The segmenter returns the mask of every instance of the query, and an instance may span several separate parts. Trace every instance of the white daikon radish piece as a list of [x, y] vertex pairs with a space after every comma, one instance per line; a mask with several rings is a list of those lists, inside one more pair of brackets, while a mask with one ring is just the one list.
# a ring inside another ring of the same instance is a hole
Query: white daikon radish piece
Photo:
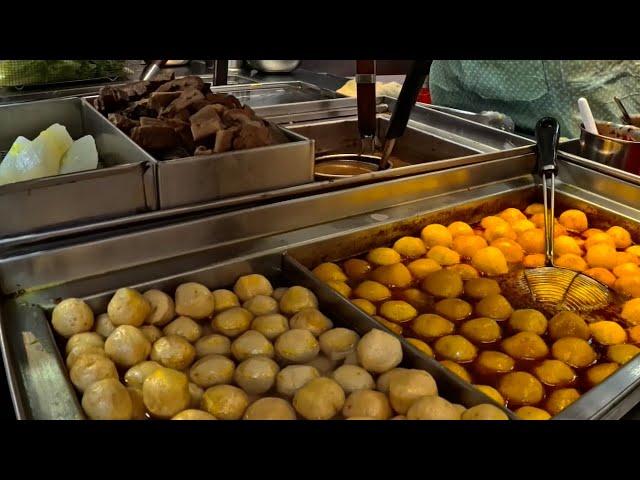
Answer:
[[17, 158], [25, 149], [30, 148], [31, 141], [23, 136], [18, 136], [0, 164], [0, 185], [2, 185], [19, 181], [19, 177], [17, 169]]
[[36, 169], [37, 173], [33, 178], [56, 175], [59, 173], [61, 159], [74, 142], [64, 126], [57, 124], [53, 124], [39, 135], [32, 143], [33, 149], [40, 161]]
[[98, 153], [96, 147], [94, 138], [89, 134], [75, 141], [62, 158], [59, 174], [63, 174], [96, 169], [98, 164]]

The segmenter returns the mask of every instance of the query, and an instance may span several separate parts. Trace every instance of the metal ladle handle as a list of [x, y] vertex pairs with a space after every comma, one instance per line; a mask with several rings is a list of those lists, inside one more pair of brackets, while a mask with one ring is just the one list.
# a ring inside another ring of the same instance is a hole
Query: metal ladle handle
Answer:
[[395, 144], [395, 140], [403, 135], [407, 126], [411, 112], [415, 104], [421, 89], [424, 84], [430, 68], [430, 63], [424, 60], [417, 60], [412, 64], [411, 68], [404, 81], [389, 124], [385, 137], [385, 144], [381, 160], [381, 169], [386, 168], [386, 164]]
[[[555, 197], [555, 176], [558, 170], [556, 159], [557, 159], [557, 148], [560, 134], [559, 129], [559, 125], [556, 119], [549, 117], [545, 117], [538, 121], [536, 125], [535, 132], [537, 147], [537, 162], [538, 172], [542, 178], [543, 187], [544, 203], [545, 243], [545, 255], [547, 265], [552, 265], [554, 257], [554, 231], [555, 215], [554, 211]], [[550, 191], [547, 186], [547, 180], [550, 180]]]

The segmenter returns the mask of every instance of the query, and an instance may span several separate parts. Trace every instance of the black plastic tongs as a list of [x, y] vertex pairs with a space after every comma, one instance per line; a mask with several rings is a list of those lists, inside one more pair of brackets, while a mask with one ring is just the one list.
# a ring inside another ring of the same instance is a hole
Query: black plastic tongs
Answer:
[[418, 60], [413, 63], [403, 83], [401, 91], [390, 120], [389, 126], [386, 133], [382, 154], [380, 158], [380, 170], [387, 168], [388, 164], [388, 160], [392, 153], [397, 139], [403, 135], [409, 120], [410, 115], [421, 89], [423, 86], [429, 71], [429, 63], [423, 60]]

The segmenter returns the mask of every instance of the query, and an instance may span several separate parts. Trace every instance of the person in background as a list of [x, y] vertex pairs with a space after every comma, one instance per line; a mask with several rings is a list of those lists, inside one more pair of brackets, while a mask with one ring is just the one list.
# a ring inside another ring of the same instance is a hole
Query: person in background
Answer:
[[544, 116], [551, 116], [559, 120], [562, 137], [574, 138], [580, 135], [580, 122], [577, 101], [581, 96], [587, 99], [596, 121], [621, 122], [621, 114], [613, 99], [615, 95], [622, 100], [630, 114], [640, 113], [640, 61], [634, 60], [576, 61], [533, 60], [529, 61], [499, 60], [434, 60], [431, 66], [429, 86], [433, 104], [475, 112], [491, 110], [502, 113], [512, 118], [517, 128], [527, 133], [532, 133], [537, 121]]

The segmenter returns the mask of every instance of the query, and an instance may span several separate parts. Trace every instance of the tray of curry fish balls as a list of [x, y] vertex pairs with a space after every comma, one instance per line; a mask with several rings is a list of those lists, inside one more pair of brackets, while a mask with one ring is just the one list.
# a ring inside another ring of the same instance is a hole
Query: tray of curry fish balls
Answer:
[[240, 276], [230, 289], [211, 289], [200, 283], [190, 282], [179, 284], [174, 292], [151, 288], [143, 292], [132, 288], [120, 288], [116, 292], [85, 299], [65, 298], [52, 310], [51, 323], [61, 351], [65, 353], [69, 380], [77, 393], [84, 416], [90, 419], [258, 420], [331, 419], [469, 419], [507, 420], [510, 414], [473, 390], [468, 394], [459, 394], [457, 382], [446, 378], [437, 382], [423, 367], [423, 362], [407, 354], [396, 336], [380, 329], [371, 320], [369, 327], [349, 323], [348, 318], [338, 319], [330, 314], [312, 291], [302, 286], [291, 285], [275, 288], [267, 278], [259, 274]]
[[[305, 252], [314, 252], [299, 262], [308, 266], [314, 276], [331, 288], [332, 294], [344, 297], [378, 323], [399, 336], [493, 399], [496, 404], [507, 407], [522, 419], [543, 420], [562, 414], [561, 418], [575, 418], [570, 407], [590, 391], [605, 387], [605, 381], [640, 353], [640, 245], [635, 243], [629, 229], [614, 224], [594, 211], [590, 218], [582, 211], [574, 208], [564, 209], [555, 220], [555, 265], [583, 273], [610, 287], [612, 301], [607, 307], [591, 311], [564, 311], [556, 305], [539, 304], [516, 288], [515, 280], [525, 269], [545, 266], [545, 250], [543, 204], [533, 203], [522, 209], [507, 208], [467, 224], [450, 214], [449, 222], [435, 223], [423, 222], [413, 236], [391, 237], [400, 224], [387, 225], [389, 244], [380, 245], [381, 231], [362, 232], [325, 241], [326, 245], [305, 245]], [[366, 239], [368, 249], [355, 255], [347, 251], [362, 248], [351, 245]], [[591, 228], [591, 220], [601, 228]], [[288, 253], [295, 259], [295, 250]]]

